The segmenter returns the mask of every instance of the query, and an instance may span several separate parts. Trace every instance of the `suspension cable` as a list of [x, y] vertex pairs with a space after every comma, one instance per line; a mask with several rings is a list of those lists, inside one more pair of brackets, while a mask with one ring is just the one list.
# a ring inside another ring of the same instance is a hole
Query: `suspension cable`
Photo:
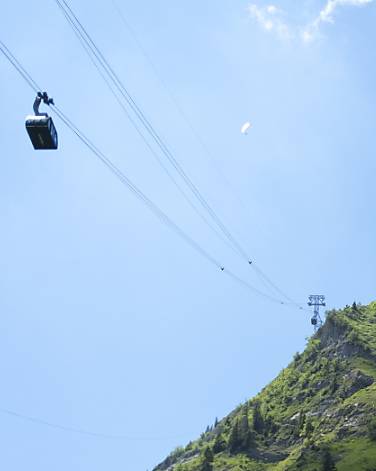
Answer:
[[172, 103], [195, 138], [203, 151], [207, 156], [212, 164], [214, 169], [225, 184], [230, 189], [230, 193], [237, 202], [242, 206], [245, 211], [250, 212], [248, 206], [238, 192], [235, 186], [225, 174], [221, 168], [217, 160], [209, 148], [204, 139], [190, 118], [177, 98], [160, 73], [154, 61], [144, 46], [135, 30], [131, 25], [115, 0], [111, 1], [122, 23], [145, 59], [149, 64], [151, 69]]
[[24, 421], [65, 432], [67, 432], [106, 440], [133, 441], [155, 441], [174, 440], [178, 438], [182, 438], [182, 436], [166, 437], [136, 437], [124, 435], [116, 435], [86, 430], [72, 427], [64, 425], [21, 413], [8, 409], [0, 408], [0, 413], [23, 420]]
[[[223, 265], [182, 229], [163, 211], [138, 188], [115, 164], [92, 143], [57, 106], [52, 103], [49, 106], [61, 120], [83, 143], [120, 181], [124, 185], [164, 224], [172, 230], [198, 253], [209, 262], [240, 284], [244, 286], [255, 294], [270, 301], [292, 308], [296, 308], [297, 306], [280, 300], [254, 287], [249, 283], [236, 275], [232, 272], [225, 269]], [[5, 45], [0, 40], [0, 50], [7, 59], [19, 73], [29, 86], [35, 91], [36, 83]]]
[[[62, 112], [56, 105], [50, 105], [57, 115], [64, 123], [109, 169], [112, 173], [136, 195], [160, 220], [160, 221], [168, 226], [178, 235], [182, 238], [193, 248], [210, 262], [234, 280], [248, 289], [257, 295], [277, 304], [293, 307], [293, 303], [287, 303], [264, 292], [256, 288], [223, 266], [194, 240], [188, 235], [140, 190], [136, 187], [126, 175], [90, 141]], [[303, 308], [298, 306], [299, 310]]]
[[152, 139], [179, 175], [201, 205], [210, 216], [217, 226], [238, 252], [245, 260], [250, 261], [246, 252], [231, 233], [205, 198], [167, 146], [144, 113], [137, 104], [134, 99], [112, 67], [108, 62], [91, 37], [71, 8], [66, 0], [54, 0], [67, 14], [70, 18], [69, 24], [72, 29], [72, 22], [76, 25], [77, 30], [90, 49], [93, 55], [133, 112], [140, 121]]
[[61, 10], [67, 21], [71, 26], [79, 41], [96, 69], [104, 81], [124, 113], [144, 143], [180, 193], [184, 199], [188, 204], [211, 230], [231, 249], [234, 250], [233, 246], [229, 242], [200, 210], [188, 196], [158, 154], [150, 144], [140, 128], [126, 107], [116, 91], [115, 87], [98, 64], [99, 58], [92, 50], [86, 42], [77, 26], [60, 3], [56, 2]]
[[[167, 94], [170, 100], [175, 107], [192, 134], [200, 145], [203, 151], [207, 156], [220, 177], [225, 183], [231, 191], [232, 195], [245, 210], [249, 211], [247, 206], [236, 190], [234, 186], [220, 169], [216, 160], [206, 144], [204, 140], [173, 93], [164, 80], [158, 70], [158, 69], [150, 55], [143, 45], [134, 29], [127, 20], [125, 16], [115, 0], [111, 1], [123, 25], [130, 35], [144, 57], [149, 64], [155, 76]], [[262, 280], [266, 286], [270, 287], [277, 293], [281, 295], [291, 303], [301, 307], [300, 303], [297, 303], [283, 291], [258, 267], [254, 260], [250, 264]]]
[[[95, 64], [97, 71], [101, 67], [121, 95], [125, 100], [159, 148], [175, 169], [193, 194], [215, 223], [230, 243], [232, 248], [253, 268], [265, 286], [282, 296], [291, 303], [299, 305], [294, 301], [269, 278], [263, 272], [254, 262], [218, 216], [212, 207], [206, 200], [161, 138], [153, 126], [139, 107], [114, 70], [108, 62], [91, 37], [71, 8], [66, 0], [55, 0], [75, 34], [79, 37], [80, 41], [90, 58]], [[114, 91], [112, 87], [109, 87], [118, 102], [140, 135], [140, 130], [132, 119], [119, 98]], [[177, 187], [181, 193], [183, 191], [158, 156], [152, 151], [161, 166]], [[213, 231], [219, 236], [218, 232], [200, 212], [191, 201], [189, 204]], [[151, 146], [146, 140], [145, 136], [142, 135], [144, 142], [146, 141], [149, 151]], [[187, 201], [190, 201], [186, 194], [182, 194]], [[224, 241], [223, 235], [220, 240]]]

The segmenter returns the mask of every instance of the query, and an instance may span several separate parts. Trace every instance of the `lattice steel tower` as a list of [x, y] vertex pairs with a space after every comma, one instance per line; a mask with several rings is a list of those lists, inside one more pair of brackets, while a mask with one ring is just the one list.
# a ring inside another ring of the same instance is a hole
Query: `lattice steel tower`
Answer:
[[314, 308], [314, 313], [312, 318], [311, 319], [311, 323], [314, 327], [314, 331], [317, 332], [317, 330], [321, 327], [323, 323], [321, 317], [320, 318], [319, 308], [321, 307], [325, 307], [326, 305], [325, 300], [325, 296], [323, 295], [310, 295], [309, 298], [308, 306], [313, 306]]

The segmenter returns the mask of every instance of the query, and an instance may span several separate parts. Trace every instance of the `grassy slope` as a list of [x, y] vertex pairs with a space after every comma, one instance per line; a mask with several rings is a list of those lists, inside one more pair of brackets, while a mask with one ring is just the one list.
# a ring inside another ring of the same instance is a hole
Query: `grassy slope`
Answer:
[[[171, 454], [169, 463], [159, 466], [155, 470], [201, 471], [202, 451], [209, 446], [215, 450], [214, 471], [293, 471], [297, 470], [318, 471], [322, 469], [321, 458], [324, 447], [329, 449], [339, 471], [376, 471], [376, 442], [368, 439], [367, 424], [376, 414], [376, 302], [367, 306], [347, 307], [340, 311], [331, 311], [324, 326], [318, 334], [310, 340], [304, 352], [296, 355], [292, 363], [254, 399], [239, 407], [210, 431], [202, 435], [200, 439]], [[244, 428], [245, 416], [248, 420], [250, 440], [230, 453], [229, 446], [234, 427]], [[256, 431], [254, 425], [255, 403], [259, 404], [263, 425]], [[219, 434], [223, 443], [219, 450], [215, 449], [215, 441]]]

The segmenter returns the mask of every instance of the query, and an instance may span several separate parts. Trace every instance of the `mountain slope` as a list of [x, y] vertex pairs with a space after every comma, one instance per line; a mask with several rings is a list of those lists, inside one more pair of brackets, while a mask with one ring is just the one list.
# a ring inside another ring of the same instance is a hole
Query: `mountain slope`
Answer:
[[296, 354], [291, 364], [253, 399], [240, 406], [201, 435], [200, 439], [174, 451], [165, 461], [156, 467], [154, 471], [328, 471], [376, 471], [376, 301], [367, 306], [353, 304], [342, 310], [328, 312], [325, 324], [310, 340], [303, 354]]

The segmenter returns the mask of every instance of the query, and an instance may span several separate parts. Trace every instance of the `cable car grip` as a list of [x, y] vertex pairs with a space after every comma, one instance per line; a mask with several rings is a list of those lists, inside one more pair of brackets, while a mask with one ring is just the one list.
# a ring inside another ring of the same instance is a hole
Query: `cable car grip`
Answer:
[[34, 102], [33, 108], [35, 116], [47, 116], [47, 114], [45, 113], [40, 113], [39, 110], [40, 105], [42, 101], [48, 106], [53, 105], [54, 105], [54, 100], [51, 98], [49, 98], [47, 92], [38, 92]]

